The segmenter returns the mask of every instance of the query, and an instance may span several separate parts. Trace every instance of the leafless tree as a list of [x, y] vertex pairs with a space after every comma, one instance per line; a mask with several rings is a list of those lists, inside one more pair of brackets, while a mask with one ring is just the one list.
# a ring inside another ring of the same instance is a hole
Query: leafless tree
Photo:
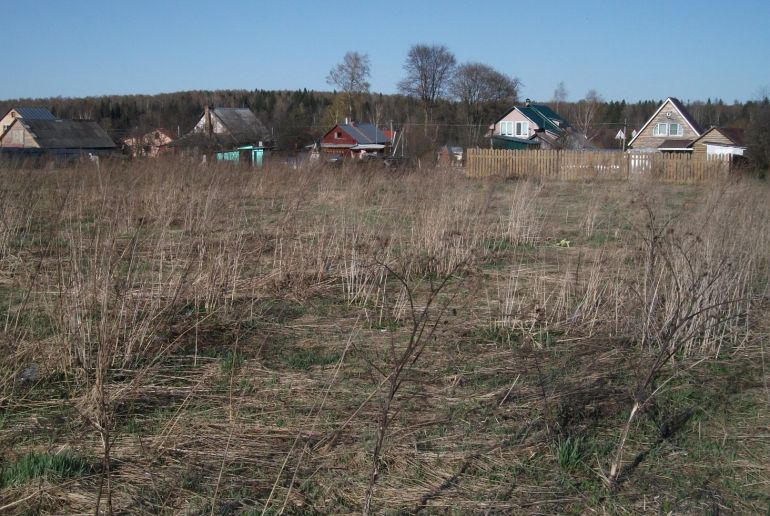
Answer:
[[436, 101], [444, 96], [452, 78], [456, 62], [455, 56], [443, 45], [431, 45], [420, 44], [412, 46], [408, 54], [406, 61], [403, 67], [407, 76], [398, 83], [398, 89], [402, 94], [417, 98], [423, 106], [427, 133], [427, 125], [432, 116], [432, 111]]
[[511, 104], [516, 102], [521, 83], [518, 78], [513, 78], [496, 70], [490, 66], [480, 63], [471, 62], [460, 65], [456, 70], [448, 89], [450, 94], [462, 104], [466, 112], [467, 122], [470, 126], [471, 134], [469, 140], [475, 139], [478, 135], [478, 130], [483, 120], [488, 117], [490, 111], [499, 111], [502, 103]]
[[558, 112], [560, 104], [566, 101], [569, 94], [564, 82], [560, 81], [557, 85], [554, 91], [553, 96], [554, 109]]
[[356, 94], [368, 92], [371, 84], [367, 81], [370, 75], [370, 64], [368, 55], [353, 51], [349, 51], [345, 55], [342, 62], [338, 64], [330, 70], [326, 80], [328, 84], [337, 88], [346, 96], [348, 111], [348, 116], [353, 117], [353, 101]]
[[576, 129], [590, 142], [598, 133], [596, 126], [596, 121], [599, 117], [599, 112], [604, 100], [599, 93], [592, 89], [586, 93], [586, 97], [575, 104], [572, 118]]

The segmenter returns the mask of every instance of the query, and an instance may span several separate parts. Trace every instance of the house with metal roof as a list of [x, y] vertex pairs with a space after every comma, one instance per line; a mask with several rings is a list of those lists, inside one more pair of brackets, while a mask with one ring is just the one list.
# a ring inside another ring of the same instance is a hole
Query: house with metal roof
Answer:
[[31, 120], [35, 119], [40, 120], [55, 120], [56, 118], [48, 109], [40, 107], [19, 107], [10, 109], [0, 120], [0, 135], [4, 134], [9, 129], [11, 125], [16, 119], [21, 118]]
[[490, 138], [491, 147], [497, 149], [519, 150], [524, 149], [554, 149], [559, 148], [582, 149], [593, 148], [586, 139], [573, 130], [569, 122], [546, 105], [531, 103], [528, 98], [524, 106], [513, 106], [490, 126], [486, 136]]
[[104, 154], [116, 149], [116, 145], [102, 128], [96, 122], [52, 119], [38, 119], [16, 118], [5, 133], [0, 138], [0, 150], [7, 152], [26, 150], [34, 154], [46, 153], [55, 155]]
[[629, 152], [640, 153], [663, 152], [692, 152], [692, 143], [704, 133], [702, 128], [677, 98], [668, 97], [659, 107], [630, 141], [627, 147]]
[[352, 157], [362, 159], [368, 155], [385, 155], [392, 145], [392, 136], [388, 135], [371, 123], [358, 123], [345, 121], [346, 123], [337, 125], [325, 133], [321, 140], [320, 146], [323, 153], [344, 157]]

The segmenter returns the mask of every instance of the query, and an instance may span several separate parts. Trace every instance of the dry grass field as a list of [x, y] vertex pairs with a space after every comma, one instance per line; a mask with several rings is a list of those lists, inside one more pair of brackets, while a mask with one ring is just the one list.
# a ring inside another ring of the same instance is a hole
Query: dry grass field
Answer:
[[765, 513], [770, 505], [770, 356], [766, 356], [769, 331], [770, 188], [749, 180], [703, 186], [679, 186], [648, 183], [561, 183], [466, 179], [455, 171], [297, 170], [274, 168], [261, 171], [159, 162], [0, 172], [0, 512], [23, 514], [106, 513], [135, 514], [416, 513]]

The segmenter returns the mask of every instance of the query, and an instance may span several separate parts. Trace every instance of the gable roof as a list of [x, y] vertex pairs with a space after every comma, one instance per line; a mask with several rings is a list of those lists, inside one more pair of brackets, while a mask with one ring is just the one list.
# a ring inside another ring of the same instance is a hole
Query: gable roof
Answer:
[[217, 117], [228, 130], [234, 139], [238, 142], [254, 142], [265, 138], [268, 132], [264, 125], [259, 121], [254, 113], [249, 108], [214, 108], [210, 110], [212, 115]]
[[668, 102], [670, 102], [692, 129], [698, 136], [702, 135], [703, 131], [702, 127], [695, 120], [686, 109], [682, 103], [676, 97], [668, 97], [659, 107], [630, 141], [628, 142], [627, 146], [630, 147], [637, 138], [642, 133]]
[[13, 125], [20, 123], [28, 130], [35, 139], [40, 147], [44, 149], [97, 149], [116, 148], [115, 144], [97, 122], [89, 121], [58, 120], [40, 119], [17, 119]]
[[554, 133], [560, 133], [570, 125], [567, 120], [562, 117], [546, 105], [540, 104], [531, 104], [523, 106], [514, 106], [497, 119], [493, 125], [499, 122], [513, 111], [517, 110], [523, 115], [539, 127]]
[[324, 136], [328, 135], [337, 129], [340, 129], [349, 135], [358, 145], [375, 144], [385, 144], [390, 143], [391, 139], [374, 125], [370, 123], [361, 123], [359, 124], [339, 124], [328, 131]]
[[735, 145], [741, 147], [745, 146], [744, 139], [744, 130], [739, 128], [717, 127], [712, 127], [705, 132], [693, 143], [708, 139], [706, 136], [715, 131], [720, 133], [727, 139]]

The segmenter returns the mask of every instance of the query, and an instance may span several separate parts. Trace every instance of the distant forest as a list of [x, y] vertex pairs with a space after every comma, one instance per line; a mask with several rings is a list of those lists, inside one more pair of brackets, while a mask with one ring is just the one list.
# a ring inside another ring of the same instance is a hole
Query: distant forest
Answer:
[[[278, 147], [284, 150], [297, 150], [317, 140], [336, 123], [344, 120], [347, 111], [340, 93], [303, 90], [293, 91], [238, 90], [190, 91], [152, 95], [132, 95], [71, 98], [19, 99], [0, 101], [0, 109], [3, 113], [15, 106], [43, 106], [59, 118], [95, 120], [115, 139], [162, 127], [180, 135], [188, 132], [201, 115], [205, 106], [220, 107], [246, 107], [252, 110], [271, 132]], [[510, 104], [489, 103], [481, 107], [483, 124], [471, 124], [461, 102], [438, 101], [427, 128], [419, 103], [411, 97], [361, 92], [355, 99], [358, 121], [377, 123], [380, 127], [401, 130], [408, 136], [409, 153], [418, 154], [444, 144], [487, 147], [488, 141], [483, 137], [488, 125], [509, 108]], [[639, 129], [664, 99], [649, 100], [632, 103], [624, 101], [604, 101], [600, 99], [572, 102], [545, 102], [587, 135], [598, 148], [618, 148], [621, 144], [614, 137], [627, 123], [628, 131]], [[719, 99], [686, 103], [688, 110], [702, 126], [749, 127], [753, 111], [767, 102], [726, 103]]]

